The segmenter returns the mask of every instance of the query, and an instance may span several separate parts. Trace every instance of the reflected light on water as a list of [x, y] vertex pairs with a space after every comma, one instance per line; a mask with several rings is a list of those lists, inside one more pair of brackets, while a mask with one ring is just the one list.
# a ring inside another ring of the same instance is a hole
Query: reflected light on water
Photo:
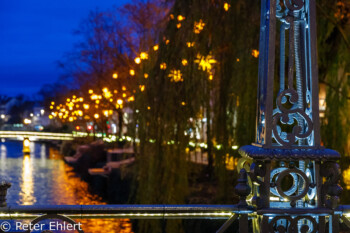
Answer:
[[7, 151], [7, 150], [6, 146], [2, 144], [1, 143], [0, 150], [0, 166], [2, 170], [6, 165]]
[[23, 158], [22, 171], [22, 177], [20, 185], [21, 190], [20, 195], [21, 203], [23, 203], [23, 205], [31, 205], [35, 203], [36, 199], [34, 195], [33, 185], [33, 181], [32, 166], [30, 156], [24, 156]]
[[[80, 179], [70, 166], [66, 165], [59, 152], [48, 145], [37, 143], [31, 143], [31, 156], [23, 156], [22, 150], [23, 148], [23, 143], [19, 141], [13, 142], [0, 143], [0, 177], [12, 183], [12, 187], [9, 191], [8, 200], [9, 205], [17, 204], [22, 205], [41, 205], [45, 204], [54, 205], [78, 205], [83, 204], [87, 205], [102, 204], [106, 204], [99, 196], [95, 195], [90, 192], [88, 183]], [[130, 219], [83, 219], [77, 218], [76, 221], [81, 222], [84, 232], [93, 233], [132, 233], [132, 225]]]
[[40, 155], [41, 165], [44, 166], [46, 165], [46, 144], [41, 144], [40, 149]]
[[[54, 194], [54, 199], [57, 204], [88, 205], [103, 204], [107, 204], [98, 196], [90, 193], [88, 183], [82, 180], [74, 173], [73, 168], [61, 162], [55, 171], [51, 171], [58, 174], [53, 174], [53, 176], [57, 178], [53, 181], [56, 188], [56, 192]], [[82, 223], [82, 227], [85, 232], [102, 233], [108, 232], [111, 233], [132, 233], [132, 225], [129, 219], [74, 219], [77, 221]], [[54, 150], [50, 150], [49, 157], [57, 159], [58, 155], [58, 152]]]

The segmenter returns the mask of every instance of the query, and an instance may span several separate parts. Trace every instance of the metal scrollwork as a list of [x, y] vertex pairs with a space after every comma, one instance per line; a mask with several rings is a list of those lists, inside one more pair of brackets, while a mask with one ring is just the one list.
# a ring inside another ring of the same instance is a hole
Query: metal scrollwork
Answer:
[[[288, 168], [284, 167], [279, 167], [281, 168], [277, 168], [271, 171], [270, 177], [271, 183], [275, 184], [274, 183], [274, 181], [276, 181], [278, 177], [278, 175], [282, 172], [286, 170], [288, 170]], [[284, 192], [284, 193], [288, 195], [288, 196], [291, 195], [297, 191], [298, 185], [297, 187], [297, 182], [298, 176], [295, 174], [289, 174], [292, 176], [293, 180], [293, 184], [290, 188], [290, 189]], [[270, 190], [272, 194], [281, 198], [283, 197], [278, 193], [277, 188], [275, 185], [273, 185]]]
[[[294, 218], [290, 216], [277, 216], [273, 218], [269, 224], [269, 231], [272, 232], [287, 233], [285, 232], [292, 233], [298, 233], [296, 232], [306, 233], [308, 232], [313, 233], [317, 232], [318, 226], [317, 222], [313, 217], [309, 216], [298, 216]], [[301, 220], [304, 223], [298, 225], [298, 224]], [[300, 230], [299, 232], [299, 228], [300, 226]]]
[[290, 11], [294, 11], [301, 10], [304, 5], [304, 1], [302, 0], [285, 0], [284, 3], [286, 6]]
[[[259, 209], [263, 204], [264, 200], [261, 198], [265, 198], [266, 190], [267, 188], [264, 182], [263, 178], [265, 177], [266, 171], [266, 166], [264, 162], [260, 161], [255, 161], [255, 162], [251, 164], [249, 175], [251, 180], [254, 185], [256, 189], [254, 195], [252, 199], [253, 205], [257, 206]], [[258, 193], [264, 197], [257, 196], [256, 194]]]
[[[271, 193], [281, 198], [292, 201], [290, 203], [292, 207], [295, 207], [296, 201], [302, 199], [307, 195], [309, 196], [310, 189], [315, 187], [313, 183], [310, 181], [310, 177], [303, 171], [297, 168], [290, 168], [283, 167], [275, 169], [271, 172]], [[283, 190], [282, 186], [283, 180], [288, 176], [292, 176], [292, 183], [291, 187], [287, 190]], [[298, 186], [300, 182], [304, 183], [302, 187]], [[311, 191], [310, 196], [314, 195]]]
[[[310, 136], [313, 131], [313, 124], [310, 118], [302, 109], [294, 107], [297, 102], [299, 98], [298, 94], [295, 90], [291, 89], [283, 90], [279, 95], [277, 99], [277, 106], [278, 108], [274, 115], [273, 120], [273, 135], [277, 142], [281, 145], [286, 146], [290, 146], [296, 143], [297, 140], [307, 138]], [[283, 132], [281, 128], [278, 124], [280, 123], [285, 124], [292, 125], [296, 120], [299, 125], [294, 126], [291, 133]], [[289, 109], [283, 106], [287, 101], [287, 97], [289, 97], [289, 102], [294, 105]], [[300, 125], [305, 123], [306, 123], [306, 129], [303, 133], [302, 127]]]

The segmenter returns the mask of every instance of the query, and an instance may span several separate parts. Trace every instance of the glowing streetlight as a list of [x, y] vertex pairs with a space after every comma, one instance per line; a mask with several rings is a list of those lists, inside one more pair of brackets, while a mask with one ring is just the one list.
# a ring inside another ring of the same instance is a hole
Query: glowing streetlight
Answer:
[[140, 57], [136, 57], [134, 60], [136, 64], [140, 64], [141, 62], [141, 58]]
[[122, 99], [118, 99], [117, 102], [118, 105], [122, 105], [123, 104], [123, 100]]

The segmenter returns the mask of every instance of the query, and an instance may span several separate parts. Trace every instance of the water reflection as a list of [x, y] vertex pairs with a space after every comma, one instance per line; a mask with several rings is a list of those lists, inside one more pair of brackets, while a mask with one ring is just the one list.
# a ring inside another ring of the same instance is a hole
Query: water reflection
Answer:
[[36, 199], [34, 195], [33, 184], [32, 166], [30, 156], [26, 155], [23, 157], [22, 170], [22, 175], [20, 187], [21, 190], [20, 195], [20, 202], [24, 205], [31, 205], [35, 203]]
[[[12, 186], [8, 191], [8, 204], [31, 205], [43, 205], [47, 204], [58, 205], [97, 204], [107, 204], [97, 196], [89, 192], [88, 184], [80, 179], [73, 171], [71, 167], [67, 166], [63, 161], [58, 151], [51, 148], [45, 144], [31, 143], [31, 155], [23, 157], [22, 149], [23, 147], [22, 142], [8, 142], [4, 143], [0, 143], [0, 179], [12, 182]], [[102, 219], [95, 220], [77, 219], [75, 220], [82, 223], [84, 232], [103, 233], [107, 232], [112, 233], [131, 233], [132, 229], [130, 220]]]

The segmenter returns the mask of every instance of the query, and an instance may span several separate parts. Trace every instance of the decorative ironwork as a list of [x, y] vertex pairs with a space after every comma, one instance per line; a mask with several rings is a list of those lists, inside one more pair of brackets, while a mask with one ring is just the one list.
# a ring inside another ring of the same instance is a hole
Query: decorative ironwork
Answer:
[[[269, 224], [269, 228], [270, 232], [289, 233], [295, 233], [299, 232], [304, 233], [310, 232], [311, 233], [316, 233], [318, 229], [318, 225], [316, 219], [310, 216], [298, 216], [293, 218], [292, 216], [278, 216], [273, 218]], [[301, 226], [299, 225], [298, 227], [298, 224], [302, 219], [304, 222]]]
[[238, 183], [235, 188], [236, 193], [240, 196], [239, 197], [240, 200], [238, 204], [239, 207], [247, 207], [248, 205], [246, 201], [246, 197], [250, 194], [251, 190], [250, 186], [248, 184], [248, 177], [247, 173], [245, 169], [241, 169], [239, 174]]
[[[314, 0], [262, 0], [260, 39], [259, 79], [258, 98], [258, 103], [257, 126], [256, 143], [266, 148], [278, 147], [287, 148], [295, 147], [308, 148], [315, 148], [320, 147], [319, 132], [318, 99], [318, 79], [316, 59], [316, 53], [314, 43], [316, 43], [315, 30], [315, 5]], [[279, 64], [279, 90], [276, 97], [274, 96], [275, 58], [276, 51], [279, 52], [280, 61]], [[275, 41], [276, 33], [280, 38], [280, 46], [277, 50]], [[280, 25], [279, 30], [275, 30], [278, 23]], [[273, 98], [277, 102], [274, 108]], [[286, 42], [286, 32], [289, 37]], [[287, 48], [288, 56], [285, 52]]]
[[[251, 165], [248, 171], [252, 187], [252, 199], [250, 203], [256, 207], [258, 216], [253, 222], [254, 232], [325, 232], [327, 219], [330, 232], [337, 232], [339, 228], [339, 215], [333, 213], [337, 206], [342, 188], [338, 185], [340, 176], [339, 166], [336, 161], [340, 158], [340, 154], [335, 151], [321, 147], [320, 142], [318, 96], [318, 82], [316, 46], [315, 0], [262, 0], [261, 9], [260, 44], [257, 123], [256, 132], [256, 140], [254, 144], [241, 147], [239, 151], [243, 158], [241, 166]], [[276, 53], [279, 58], [279, 67], [275, 68]], [[280, 39], [279, 47], [276, 46], [276, 36]], [[275, 70], [279, 70], [278, 76]], [[277, 82], [278, 86], [274, 87]]]

